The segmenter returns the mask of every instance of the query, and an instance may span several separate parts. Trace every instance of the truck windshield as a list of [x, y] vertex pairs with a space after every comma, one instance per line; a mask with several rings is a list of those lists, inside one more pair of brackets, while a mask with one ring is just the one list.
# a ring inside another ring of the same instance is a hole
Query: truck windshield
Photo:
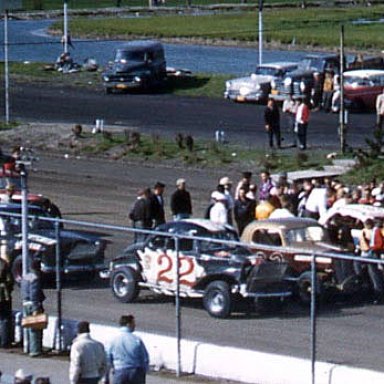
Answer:
[[117, 51], [115, 59], [116, 62], [128, 62], [132, 61], [137, 62], [144, 62], [145, 60], [145, 52], [143, 51]]

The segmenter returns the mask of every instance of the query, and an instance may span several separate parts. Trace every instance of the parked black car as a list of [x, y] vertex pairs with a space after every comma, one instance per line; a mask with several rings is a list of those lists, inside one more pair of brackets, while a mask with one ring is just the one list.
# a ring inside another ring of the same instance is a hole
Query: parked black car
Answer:
[[278, 101], [282, 101], [290, 95], [292, 95], [294, 99], [301, 98], [309, 100], [311, 96], [311, 92], [314, 85], [314, 72], [319, 74], [320, 87], [322, 90], [322, 85], [326, 71], [332, 71], [336, 74], [340, 74], [340, 56], [335, 54], [309, 54], [300, 61], [297, 69], [293, 71], [286, 73], [284, 77], [275, 79], [271, 84], [271, 92], [270, 97]]
[[[246, 248], [236, 244], [230, 245], [212, 241], [212, 239], [223, 241], [238, 241], [238, 235], [232, 227], [217, 225], [208, 220], [202, 219], [189, 219], [168, 223], [158, 227], [156, 233], [148, 237], [144, 243], [137, 243], [125, 249], [123, 253], [111, 262], [108, 270], [100, 275], [110, 279], [110, 284], [113, 294], [119, 301], [128, 303], [134, 301], [139, 294], [141, 288], [149, 289], [155, 293], [174, 296], [176, 291], [176, 249], [175, 238], [170, 235], [181, 236], [179, 240], [179, 281], [181, 297], [202, 298], [205, 309], [213, 317], [224, 318], [230, 316], [236, 302], [266, 298], [272, 298], [280, 301], [291, 295], [291, 288], [285, 277], [287, 266], [284, 262], [275, 263], [266, 261]], [[164, 232], [168, 235], [160, 234]]]
[[113, 91], [124, 91], [136, 89], [145, 90], [161, 84], [166, 78], [166, 63], [163, 45], [159, 42], [155, 41], [146, 41], [132, 41], [123, 45], [116, 50], [114, 61], [109, 64], [102, 73], [102, 79], [104, 88], [106, 93], [110, 93]]
[[[64, 276], [86, 277], [95, 276], [97, 272], [105, 268], [104, 255], [107, 241], [98, 235], [84, 231], [71, 230], [60, 228], [59, 235], [61, 266], [61, 271]], [[54, 221], [51, 221], [42, 219], [50, 217], [47, 212], [36, 206], [28, 206], [28, 246], [30, 258], [38, 258], [41, 262], [42, 270], [44, 277], [54, 277], [56, 272], [56, 233]], [[21, 204], [0, 204], [0, 232], [2, 240], [6, 242], [11, 259], [12, 272], [16, 282], [20, 282], [22, 275], [22, 251]]]

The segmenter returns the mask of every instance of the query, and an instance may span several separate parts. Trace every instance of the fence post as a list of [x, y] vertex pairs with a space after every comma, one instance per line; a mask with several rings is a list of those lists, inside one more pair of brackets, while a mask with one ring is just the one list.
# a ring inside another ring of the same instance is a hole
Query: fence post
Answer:
[[311, 379], [312, 384], [315, 384], [315, 374], [316, 352], [316, 296], [318, 287], [317, 287], [316, 264], [316, 256], [313, 252], [311, 260], [311, 308], [310, 312], [311, 318], [311, 375], [312, 381]]
[[57, 304], [57, 329], [56, 344], [58, 352], [61, 352], [63, 343], [62, 336], [62, 295], [61, 272], [61, 263], [60, 240], [60, 222], [56, 218], [55, 223], [55, 234], [56, 246], [55, 250], [56, 262], [56, 282]]
[[176, 262], [175, 272], [176, 274], [175, 278], [176, 288], [175, 296], [176, 318], [176, 327], [177, 349], [177, 357], [176, 374], [179, 378], [181, 374], [181, 321], [180, 298], [180, 271], [179, 248], [179, 238], [175, 237]]

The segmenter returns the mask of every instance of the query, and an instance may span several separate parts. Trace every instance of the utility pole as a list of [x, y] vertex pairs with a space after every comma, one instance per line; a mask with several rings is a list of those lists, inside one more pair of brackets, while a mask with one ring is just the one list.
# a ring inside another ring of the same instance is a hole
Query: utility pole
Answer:
[[263, 4], [263, 0], [259, 0], [259, 32], [258, 30], [259, 38], [259, 65], [261, 65], [263, 61], [263, 56], [262, 58], [263, 52], [263, 22], [262, 18]]
[[0, 12], [4, 12], [4, 76], [5, 82], [4, 87], [5, 93], [4, 97], [5, 103], [5, 121], [8, 125], [10, 121], [9, 90], [9, 70], [8, 47], [9, 44], [8, 39], [8, 25], [9, 11], [12, 10], [22, 9], [22, 0], [0, 0]]
[[8, 9], [5, 9], [4, 12], [4, 64], [5, 98], [5, 124], [9, 124], [10, 120], [9, 109], [10, 111], [9, 100], [9, 70], [8, 47]]
[[340, 116], [339, 114], [340, 124], [339, 132], [340, 134], [340, 149], [342, 154], [345, 154], [346, 148], [346, 112], [344, 102], [344, 76], [343, 74], [345, 65], [344, 62], [344, 27], [345, 26], [341, 25], [340, 40]]
[[64, 53], [68, 53], [68, 19], [67, 0], [64, 0], [63, 9], [63, 16], [64, 18], [63, 23], [64, 21], [63, 30], [63, 49]]

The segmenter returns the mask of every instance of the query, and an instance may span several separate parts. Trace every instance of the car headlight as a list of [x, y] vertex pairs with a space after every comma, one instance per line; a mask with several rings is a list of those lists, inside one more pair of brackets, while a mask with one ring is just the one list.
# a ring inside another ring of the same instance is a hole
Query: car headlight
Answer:
[[139, 82], [138, 83], [142, 81], [140, 76], [135, 76], [134, 79], [135, 82]]
[[286, 87], [290, 87], [292, 83], [292, 79], [291, 77], [287, 77], [284, 81], [284, 86]]
[[109, 76], [103, 76], [103, 80], [106, 82], [110, 81], [110, 80]]
[[306, 83], [303, 81], [301, 81], [300, 84], [300, 90], [303, 94], [305, 92], [307, 87], [306, 88]]
[[245, 96], [249, 94], [250, 93], [250, 89], [247, 87], [240, 87], [239, 91], [240, 95]]

